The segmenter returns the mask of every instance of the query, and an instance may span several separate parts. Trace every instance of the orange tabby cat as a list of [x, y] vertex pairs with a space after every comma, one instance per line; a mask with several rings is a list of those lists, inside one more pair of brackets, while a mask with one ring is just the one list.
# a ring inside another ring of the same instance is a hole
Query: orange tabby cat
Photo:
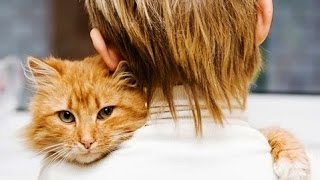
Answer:
[[[49, 58], [43, 61], [32, 58], [28, 58], [28, 63], [33, 79], [36, 92], [32, 100], [30, 107], [33, 119], [31, 123], [27, 128], [26, 134], [27, 142], [33, 150], [39, 151], [47, 155], [47, 159], [52, 161], [60, 159], [65, 159], [69, 161], [83, 164], [87, 164], [98, 160], [117, 148], [120, 143], [130, 138], [136, 130], [144, 125], [147, 117], [147, 110], [145, 106], [145, 98], [142, 91], [136, 88], [131, 75], [120, 66], [114, 74], [110, 73], [102, 59], [98, 56], [93, 57], [89, 57], [81, 61], [70, 61], [52, 58]], [[276, 174], [283, 179], [307, 179], [309, 174], [309, 162], [303, 147], [290, 133], [278, 128], [270, 128], [261, 130], [268, 140], [272, 149], [271, 153], [274, 159], [274, 165]]]
[[111, 75], [100, 57], [90, 57], [80, 61], [64, 61], [59, 59], [51, 58], [41, 61], [34, 58], [28, 58], [28, 65], [31, 72], [35, 88], [35, 95], [32, 100], [30, 107], [32, 118], [32, 122], [26, 129], [26, 137], [28, 145], [33, 149], [47, 155], [47, 159], [50, 161], [61, 159], [65, 159], [69, 161], [85, 164], [98, 160], [117, 148], [120, 143], [128, 139], [132, 136], [133, 132], [145, 124], [147, 113], [144, 96], [143, 92], [134, 87], [132, 76], [119, 67], [116, 73]]

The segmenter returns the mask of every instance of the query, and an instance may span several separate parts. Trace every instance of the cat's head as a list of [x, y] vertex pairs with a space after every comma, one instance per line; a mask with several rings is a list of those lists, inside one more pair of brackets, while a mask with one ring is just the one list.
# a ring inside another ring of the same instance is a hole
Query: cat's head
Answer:
[[33, 58], [28, 58], [27, 62], [33, 83], [35, 94], [31, 100], [30, 109], [32, 117], [31, 123], [27, 126], [25, 135], [28, 145], [34, 150], [47, 155], [48, 160], [63, 159], [85, 164], [98, 160], [113, 150], [123, 141], [131, 137], [133, 132], [145, 124], [147, 114], [147, 110], [145, 106], [145, 97], [143, 92], [133, 84], [132, 77], [128, 72], [123, 71], [121, 67], [114, 73], [109, 72], [101, 57], [90, 57], [80, 61], [71, 61], [52, 58], [48, 58], [43, 61]]

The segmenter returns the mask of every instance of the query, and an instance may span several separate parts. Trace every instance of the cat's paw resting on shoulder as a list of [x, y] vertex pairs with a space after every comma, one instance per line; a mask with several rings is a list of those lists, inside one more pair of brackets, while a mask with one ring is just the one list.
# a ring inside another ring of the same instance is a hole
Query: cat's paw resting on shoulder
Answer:
[[145, 106], [145, 96], [143, 91], [138, 87], [131, 74], [126, 71], [125, 65], [119, 65], [118, 69], [113, 73], [109, 71], [104, 62], [99, 56], [94, 56], [78, 61], [63, 60], [50, 57], [42, 61], [31, 57], [27, 60], [29, 75], [30, 79], [34, 88], [34, 95], [31, 101], [30, 108], [32, 120], [26, 129], [25, 134], [26, 144], [32, 149], [40, 154], [46, 155], [45, 162], [49, 163], [63, 161], [76, 162], [74, 163], [87, 164], [99, 160], [114, 150], [124, 141], [130, 138], [134, 132], [145, 124], [147, 113], [147, 109]]
[[310, 163], [307, 155], [303, 146], [292, 134], [287, 131], [283, 129], [274, 127], [275, 128], [269, 128], [261, 129], [261, 131], [265, 136], [268, 140], [271, 147], [271, 151], [274, 162], [274, 171], [279, 178], [279, 180], [309, 180], [310, 172]]

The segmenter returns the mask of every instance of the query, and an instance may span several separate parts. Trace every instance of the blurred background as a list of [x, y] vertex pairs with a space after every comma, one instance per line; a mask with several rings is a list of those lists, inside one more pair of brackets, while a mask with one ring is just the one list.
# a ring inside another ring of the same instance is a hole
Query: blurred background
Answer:
[[[7, 82], [19, 81], [24, 82], [23, 75], [20, 68], [15, 67], [21, 62], [24, 62], [27, 56], [30, 55], [41, 58], [50, 54], [58, 57], [75, 59], [83, 57], [94, 53], [89, 36], [88, 18], [84, 8], [83, 1], [72, 0], [68, 1], [58, 0], [0, 0], [0, 61], [1, 65], [0, 92], [0, 100], [4, 98], [4, 94], [8, 97], [7, 91], [15, 96], [10, 96], [18, 99], [17, 109], [22, 110], [26, 108], [29, 93], [21, 86], [12, 85]], [[304, 1], [296, 0], [291, 0], [289, 5], [286, 1], [275, 1], [275, 11], [272, 31], [264, 44], [262, 50], [265, 62], [264, 69], [252, 91], [258, 93], [278, 93], [301, 94], [320, 94], [320, 37], [317, 32], [320, 32], [320, 13], [318, 9], [320, 6], [320, 1], [314, 0], [308, 0]], [[9, 60], [14, 59], [14, 63]], [[10, 89], [16, 89], [12, 92]]]
[[[88, 18], [82, 1], [74, 0], [63, 1], [65, 0], [1, 0], [0, 3], [0, 57], [1, 69], [7, 69], [0, 75], [0, 103], [5, 98], [16, 98], [12, 101], [17, 101], [16, 108], [19, 110], [25, 110], [27, 106], [27, 101], [31, 94], [26, 90], [25, 85], [17, 87], [11, 84], [13, 78], [17, 81], [25, 82], [20, 64], [26, 60], [26, 57], [31, 55], [40, 58], [50, 55], [65, 58], [75, 59], [84, 57], [94, 53], [91, 41], [89, 35], [89, 27]], [[13, 64], [11, 59], [20, 61]], [[11, 89], [17, 89], [17, 91], [11, 91]], [[14, 68], [18, 65], [18, 68]]]
[[[94, 53], [89, 36], [88, 18], [84, 9], [83, 0], [0, 0], [0, 120], [1, 124], [0, 129], [0, 179], [11, 179], [24, 177], [24, 179], [35, 179], [39, 169], [39, 159], [28, 154], [21, 156], [27, 152], [20, 144], [20, 140], [17, 136], [17, 131], [29, 121], [29, 115], [23, 110], [26, 110], [30, 93], [27, 89], [23, 71], [23, 64], [27, 56], [31, 55], [40, 58], [52, 55], [64, 58], [77, 59]], [[261, 48], [265, 65], [256, 83], [252, 87], [253, 94], [249, 100], [249, 113], [253, 118], [260, 117], [254, 124], [258, 126], [267, 125], [280, 125], [293, 131], [315, 152], [320, 153], [320, 134], [318, 130], [320, 126], [319, 116], [320, 108], [320, 13], [320, 0], [293, 0], [289, 1], [274, 0], [274, 18], [271, 33]], [[19, 169], [21, 173], [13, 173], [12, 169]]]
[[268, 93], [282, 93], [305, 94], [320, 94], [320, 88], [320, 13], [320, 0], [307, 0], [303, 1], [297, 0], [291, 0], [289, 4], [287, 1], [274, 0], [274, 17], [272, 29], [268, 39], [264, 44], [262, 50], [265, 62], [264, 71], [257, 83], [259, 85], [253, 90], [257, 92]]

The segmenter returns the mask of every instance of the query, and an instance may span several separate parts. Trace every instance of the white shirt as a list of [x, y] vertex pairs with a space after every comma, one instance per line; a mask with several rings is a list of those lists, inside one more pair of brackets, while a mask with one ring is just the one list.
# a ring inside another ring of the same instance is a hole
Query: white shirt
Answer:
[[167, 106], [162, 101], [154, 103], [150, 111], [150, 119], [145, 127], [143, 127], [136, 132], [133, 138], [123, 143], [119, 149], [100, 161], [89, 166], [80, 166], [67, 163], [55, 164], [42, 170], [39, 179], [44, 180], [123, 180], [127, 179], [134, 180], [152, 179], [152, 180], [181, 179], [186, 180], [193, 179], [210, 180], [214, 179], [219, 180], [276, 180], [272, 167], [272, 158], [270, 152], [270, 147], [264, 136], [258, 131], [250, 127], [244, 112], [236, 108], [232, 113], [225, 111], [226, 122], [223, 127], [214, 123], [206, 108], [202, 107], [203, 129], [203, 137], [198, 139], [195, 135], [192, 115], [187, 98], [180, 87], [175, 88], [175, 103], [179, 120], [175, 124], [172, 119]]

